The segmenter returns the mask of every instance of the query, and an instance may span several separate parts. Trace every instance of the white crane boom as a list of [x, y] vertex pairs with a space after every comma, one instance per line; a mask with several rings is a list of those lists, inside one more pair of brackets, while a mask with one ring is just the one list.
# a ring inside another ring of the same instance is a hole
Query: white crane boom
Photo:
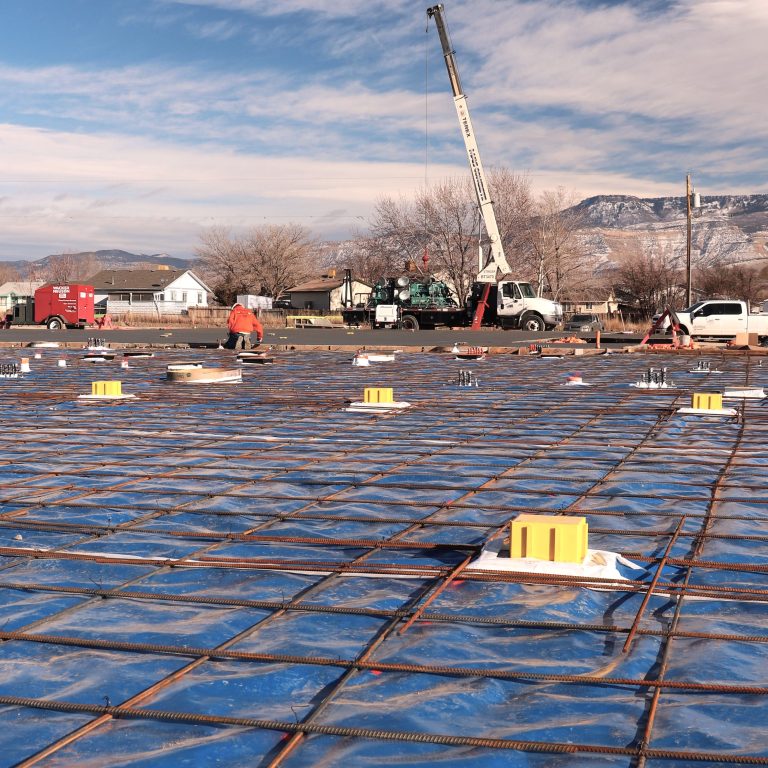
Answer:
[[443, 16], [443, 4], [438, 4], [427, 9], [427, 16], [435, 21], [443, 52], [462, 134], [467, 152], [470, 169], [481, 214], [490, 243], [490, 252], [488, 258], [484, 259], [481, 250], [477, 282], [496, 283], [500, 275], [511, 271], [505, 255], [499, 232], [495, 214], [470, 117], [466, 96], [463, 94], [453, 51]]

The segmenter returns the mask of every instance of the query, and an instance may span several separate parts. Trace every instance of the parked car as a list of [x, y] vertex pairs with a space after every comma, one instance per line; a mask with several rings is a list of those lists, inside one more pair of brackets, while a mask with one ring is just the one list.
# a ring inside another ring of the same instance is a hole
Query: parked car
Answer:
[[291, 298], [282, 298], [273, 300], [272, 307], [275, 309], [292, 309]]
[[594, 314], [574, 314], [564, 325], [564, 331], [577, 332], [592, 332], [604, 330], [604, 325], [598, 315]]

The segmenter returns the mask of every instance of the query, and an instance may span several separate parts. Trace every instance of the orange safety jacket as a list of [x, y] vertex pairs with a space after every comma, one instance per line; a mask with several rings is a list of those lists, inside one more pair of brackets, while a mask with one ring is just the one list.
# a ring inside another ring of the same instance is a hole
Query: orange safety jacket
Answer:
[[227, 323], [229, 331], [233, 333], [247, 333], [256, 332], [258, 340], [261, 340], [263, 336], [263, 326], [253, 313], [244, 306], [237, 304], [233, 308], [229, 315]]

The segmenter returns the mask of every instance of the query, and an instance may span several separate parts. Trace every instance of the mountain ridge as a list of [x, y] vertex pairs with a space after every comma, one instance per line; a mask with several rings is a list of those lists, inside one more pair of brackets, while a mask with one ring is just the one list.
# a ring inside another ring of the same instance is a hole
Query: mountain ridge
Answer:
[[[599, 195], [584, 199], [570, 210], [585, 215], [587, 221], [594, 226], [614, 228], [622, 228], [652, 223], [658, 224], [675, 221], [685, 220], [687, 215], [685, 197], [642, 198], [626, 195]], [[694, 217], [700, 219], [747, 219], [755, 230], [768, 229], [768, 194], [742, 195], [701, 196], [701, 207], [693, 212]]]
[[[685, 197], [642, 198], [623, 195], [602, 195], [585, 199], [570, 209], [583, 223], [579, 231], [579, 238], [586, 251], [597, 264], [619, 264], [642, 255], [656, 255], [678, 265], [685, 260], [687, 243], [687, 214]], [[691, 258], [694, 266], [753, 264], [768, 260], [768, 194], [703, 196], [700, 208], [691, 211]]]
[[120, 249], [101, 249], [93, 251], [85, 251], [74, 253], [50, 254], [35, 260], [17, 260], [0, 262], [1, 266], [17, 271], [22, 279], [33, 279], [36, 274], [46, 274], [58, 259], [71, 259], [73, 263], [80, 265], [89, 265], [94, 273], [103, 269], [146, 269], [164, 265], [176, 268], [186, 269], [190, 268], [193, 260], [177, 257], [173, 257], [166, 253], [148, 254], [136, 254]]
[[[643, 253], [656, 253], [677, 261], [685, 255], [687, 215], [685, 197], [644, 198], [628, 195], [600, 195], [586, 198], [568, 210], [580, 218], [579, 238], [587, 254], [598, 263], [618, 263]], [[692, 250], [694, 263], [705, 264], [753, 263], [768, 260], [768, 194], [701, 196], [701, 207], [692, 212]], [[52, 254], [33, 261], [21, 260], [0, 262], [0, 266], [15, 270], [24, 280], [48, 273], [57, 260], [72, 259], [81, 267], [79, 274], [84, 277], [102, 269], [146, 269], [164, 265], [184, 269], [193, 268], [194, 258], [171, 257], [168, 253], [138, 254], [119, 249], [102, 249], [76, 253]], [[345, 239], [337, 241], [324, 241], [323, 246], [341, 249], [355, 240]]]

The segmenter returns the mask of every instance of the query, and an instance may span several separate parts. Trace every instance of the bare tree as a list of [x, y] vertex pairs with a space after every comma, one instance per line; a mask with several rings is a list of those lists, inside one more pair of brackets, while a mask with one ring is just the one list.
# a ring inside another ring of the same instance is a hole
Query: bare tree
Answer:
[[746, 302], [751, 306], [758, 303], [764, 293], [768, 284], [758, 268], [739, 264], [728, 266], [713, 266], [696, 270], [695, 285], [703, 291], [705, 296], [740, 299]]
[[288, 289], [314, 272], [320, 260], [313, 254], [313, 244], [310, 240], [308, 230], [294, 222], [280, 225], [266, 225], [253, 228], [243, 236], [235, 236], [225, 227], [211, 227], [200, 234], [200, 244], [196, 250], [197, 264], [202, 276], [209, 281], [218, 300], [227, 304], [232, 303], [238, 294], [255, 293], [278, 298]]
[[402, 197], [397, 200], [390, 197], [382, 197], [376, 203], [370, 225], [369, 248], [373, 261], [377, 263], [381, 271], [377, 277], [381, 277], [383, 273], [397, 273], [409, 269], [410, 264], [415, 270], [429, 239], [423, 217], [423, 212], [419, 211], [416, 204]]
[[233, 303], [237, 295], [254, 292], [257, 280], [247, 267], [247, 261], [245, 245], [242, 238], [235, 238], [227, 227], [213, 226], [200, 233], [200, 245], [194, 250], [198, 260], [195, 266], [199, 269], [201, 275], [211, 286], [217, 300], [225, 304]]
[[527, 257], [527, 238], [529, 222], [533, 213], [533, 200], [530, 187], [530, 182], [527, 176], [516, 174], [505, 167], [491, 169], [488, 173], [488, 184], [494, 203], [494, 210], [506, 257], [514, 275], [529, 280]]
[[0, 284], [10, 281], [20, 281], [21, 277], [18, 270], [0, 262]]
[[48, 258], [48, 266], [46, 270], [46, 279], [54, 283], [67, 283], [73, 281], [76, 268], [76, 261], [73, 254], [62, 253], [58, 255], [53, 255]]
[[64, 253], [48, 256], [46, 265], [35, 269], [35, 273], [39, 278], [49, 282], [58, 283], [87, 282], [88, 278], [94, 275], [102, 269], [102, 264], [93, 252], [74, 253]]
[[445, 278], [453, 287], [458, 297], [462, 300], [469, 292], [473, 278], [478, 268], [478, 236], [476, 207], [471, 196], [469, 182], [447, 179], [418, 194], [416, 198], [416, 215], [423, 218], [425, 231], [428, 238], [427, 251], [431, 259], [431, 268]]
[[332, 257], [327, 261], [327, 266], [343, 269], [350, 269], [355, 278], [372, 285], [382, 276], [392, 272], [394, 267], [391, 263], [391, 253], [384, 240], [367, 234], [357, 233], [356, 237], [339, 245]]
[[581, 241], [578, 235], [583, 223], [582, 218], [574, 208], [575, 199], [561, 187], [554, 191], [544, 191], [534, 206], [533, 215], [529, 220], [527, 243], [529, 250], [531, 267], [536, 266], [539, 296], [547, 287], [555, 300], [568, 292], [578, 291], [582, 286], [588, 285], [591, 273]]
[[[461, 299], [467, 294], [479, 268], [478, 249], [484, 244], [481, 234], [482, 226], [473, 185], [468, 177], [445, 179], [417, 192], [412, 201], [405, 198], [383, 198], [378, 201], [370, 225], [370, 234], [365, 249], [367, 257], [365, 265], [373, 273], [366, 276], [373, 281], [388, 273], [395, 274], [410, 267], [421, 272], [425, 250], [428, 257], [428, 269], [446, 279]], [[531, 206], [528, 180], [505, 169], [491, 171], [488, 179], [501, 236], [506, 249], [510, 249], [512, 263], [519, 263], [524, 241], [525, 226]]]
[[645, 238], [637, 240], [637, 253], [629, 258], [615, 270], [615, 292], [626, 302], [634, 306], [641, 316], [648, 319], [657, 311], [667, 306], [679, 305], [681, 293], [680, 288], [682, 273], [672, 262], [654, 238]]
[[244, 243], [248, 269], [258, 283], [262, 294], [278, 298], [294, 285], [315, 273], [318, 266], [311, 258], [313, 244], [309, 237], [309, 231], [304, 227], [294, 222], [280, 225], [267, 225], [255, 228], [250, 231]]

